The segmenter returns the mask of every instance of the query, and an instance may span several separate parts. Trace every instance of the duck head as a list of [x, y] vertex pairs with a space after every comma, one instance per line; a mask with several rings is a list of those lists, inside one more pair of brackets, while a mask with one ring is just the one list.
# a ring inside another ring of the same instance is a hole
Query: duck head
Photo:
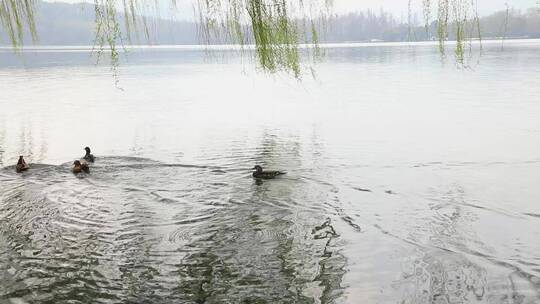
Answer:
[[75, 160], [77, 161], [74, 161], [73, 165], [79, 167], [77, 166], [81, 166], [81, 162], [79, 160]]
[[91, 151], [89, 147], [85, 147], [84, 150], [86, 151], [86, 155], [88, 155], [92, 152]]
[[262, 172], [263, 170], [263, 168], [261, 166], [257, 165], [255, 166], [254, 166], [252, 170], [256, 170], [258, 172]]
[[25, 161], [22, 155], [18, 157], [20, 158], [19, 159], [17, 164], [24, 164], [25, 162]]

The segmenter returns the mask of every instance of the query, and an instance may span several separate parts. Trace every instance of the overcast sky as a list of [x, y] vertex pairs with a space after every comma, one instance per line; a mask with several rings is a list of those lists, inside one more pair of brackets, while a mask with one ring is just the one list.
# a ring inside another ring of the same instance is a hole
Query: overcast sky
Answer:
[[[344, 13], [364, 10], [368, 9], [378, 10], [382, 8], [386, 11], [393, 13], [396, 17], [407, 16], [407, 10], [408, 0], [334, 0], [334, 7], [333, 11], [337, 13]], [[482, 16], [505, 8], [505, 1], [512, 7], [520, 9], [524, 9], [536, 6], [539, 7], [538, 0], [478, 0], [479, 11]], [[193, 15], [193, 4], [197, 0], [177, 0], [179, 7], [177, 14], [177, 19], [191, 19]], [[422, 0], [413, 0], [413, 6], [414, 10], [420, 13]], [[160, 0], [163, 4], [163, 12], [170, 11], [164, 9], [168, 8], [171, 2], [170, 0]], [[51, 2], [67, 2], [74, 3], [81, 2], [81, 0], [45, 0]], [[86, 0], [86, 2], [94, 2], [91, 0]]]
[[[408, 0], [334, 0], [334, 7], [337, 12], [345, 12], [365, 9], [368, 8], [376, 9], [383, 8], [397, 15], [403, 14], [407, 14], [407, 10]], [[479, 11], [483, 14], [485, 14], [504, 9], [506, 1], [509, 5], [516, 8], [529, 8], [535, 6], [538, 0], [478, 0]], [[421, 0], [413, 0], [413, 6], [419, 10], [422, 2]]]

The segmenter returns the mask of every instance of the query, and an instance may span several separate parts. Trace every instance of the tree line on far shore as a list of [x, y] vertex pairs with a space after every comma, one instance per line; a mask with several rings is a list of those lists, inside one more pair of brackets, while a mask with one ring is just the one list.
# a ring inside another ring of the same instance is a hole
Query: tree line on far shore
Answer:
[[[325, 27], [319, 34], [318, 41], [324, 43], [386, 41], [415, 41], [436, 40], [437, 26], [437, 21], [433, 21], [427, 28], [421, 24], [420, 17], [412, 16], [410, 25], [409, 18], [398, 18], [391, 14], [382, 10], [378, 11], [366, 11], [332, 16], [317, 28]], [[24, 45], [91, 45], [95, 38], [95, 19], [94, 10], [91, 4], [44, 3], [36, 13], [37, 35], [39, 39], [34, 42], [30, 34], [24, 36]], [[540, 10], [535, 8], [524, 11], [510, 9], [501, 11], [480, 18], [481, 38], [485, 39], [494, 38], [540, 38]], [[132, 44], [202, 44], [199, 26], [194, 22], [164, 20], [160, 19], [150, 22], [148, 38], [139, 28], [133, 35]], [[0, 26], [0, 45], [10, 46], [10, 40]], [[232, 42], [225, 37], [218, 40], [211, 40], [208, 42], [219, 44]], [[479, 38], [478, 30], [469, 29], [470, 38]], [[455, 39], [455, 32], [450, 25], [449, 40]]]

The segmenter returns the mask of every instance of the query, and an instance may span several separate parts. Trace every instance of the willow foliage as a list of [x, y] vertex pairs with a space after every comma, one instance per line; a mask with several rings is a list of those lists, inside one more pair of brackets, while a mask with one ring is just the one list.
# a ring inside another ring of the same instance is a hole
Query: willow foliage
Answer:
[[[324, 20], [330, 18], [332, 0], [198, 0], [201, 37], [208, 43], [219, 41], [239, 45], [243, 48], [253, 46], [255, 58], [264, 71], [274, 72], [279, 71], [291, 72], [295, 77], [300, 77], [302, 71], [301, 52], [312, 54], [311, 58], [316, 58], [320, 55], [319, 38], [324, 30]], [[120, 53], [117, 48], [131, 42], [133, 33], [139, 33], [142, 28], [146, 38], [150, 37], [148, 20], [144, 16], [152, 9], [158, 10], [157, 0], [94, 0], [95, 18], [95, 47], [99, 59], [105, 53], [109, 54], [114, 68], [118, 65]], [[473, 35], [466, 30], [476, 27], [480, 34], [480, 28], [476, 6], [476, 0], [409, 0], [409, 15], [413, 1], [422, 7], [422, 13], [426, 30], [429, 34], [430, 24], [435, 21], [441, 54], [445, 54], [445, 43], [451, 30], [457, 38], [455, 53], [458, 62], [464, 63], [464, 42]], [[22, 45], [24, 31], [27, 27], [34, 39], [38, 38], [36, 34], [35, 12], [39, 0], [0, 0], [0, 23], [6, 30], [13, 46], [18, 47]], [[300, 44], [308, 44], [314, 47], [301, 48]], [[119, 15], [119, 8], [122, 8], [123, 19]], [[169, 0], [175, 6], [177, 0]], [[432, 14], [437, 19], [431, 20]]]
[[13, 46], [18, 47], [22, 45], [25, 25], [29, 28], [33, 39], [37, 40], [35, 20], [35, 12], [36, 0], [0, 0], [0, 23], [5, 29]]
[[[331, 0], [312, 0], [306, 5], [303, 0], [200, 0], [199, 5], [201, 32], [206, 41], [210, 42], [223, 37], [228, 41], [242, 46], [254, 45], [256, 58], [263, 70], [272, 72], [279, 71], [285, 71], [292, 72], [296, 78], [301, 75], [300, 53], [299, 44], [304, 43], [318, 46], [319, 30], [318, 21], [329, 17], [329, 10], [331, 6]], [[316, 46], [305, 50], [316, 57], [320, 54], [319, 50]]]

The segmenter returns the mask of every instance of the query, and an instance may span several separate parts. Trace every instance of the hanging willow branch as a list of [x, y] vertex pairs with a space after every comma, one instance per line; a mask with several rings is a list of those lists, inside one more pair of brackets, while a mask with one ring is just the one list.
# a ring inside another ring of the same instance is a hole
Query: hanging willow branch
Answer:
[[22, 46], [24, 34], [25, 24], [29, 29], [34, 41], [38, 40], [37, 39], [34, 10], [36, 5], [36, 0], [0, 0], [0, 24], [5, 28], [13, 46], [18, 47]]
[[457, 60], [459, 64], [464, 64], [464, 59], [465, 47], [464, 45], [466, 37], [466, 32], [468, 8], [468, 4], [467, 0], [457, 0], [452, 3], [454, 23], [455, 24], [456, 46], [455, 52]]
[[423, 10], [424, 21], [424, 25], [426, 33], [426, 37], [429, 39], [430, 35], [429, 29], [430, 25], [431, 13], [431, 0], [422, 0]]
[[[237, 44], [243, 48], [248, 45], [253, 45], [255, 59], [264, 71], [272, 72], [281, 71], [289, 72], [299, 78], [302, 72], [301, 51], [311, 54], [314, 59], [321, 53], [318, 47], [321, 28], [330, 14], [333, 0], [198, 0], [200, 33], [206, 44], [215, 42]], [[95, 20], [95, 40], [94, 47], [100, 59], [104, 53], [109, 53], [113, 69], [116, 74], [120, 53], [117, 48], [123, 46], [125, 42], [131, 42], [134, 34], [138, 34], [142, 28], [146, 40], [150, 37], [149, 23], [146, 17], [149, 10], [154, 9], [158, 11], [158, 0], [94, 0]], [[450, 29], [454, 32], [457, 40], [455, 52], [458, 62], [463, 63], [464, 41], [472, 36], [466, 29], [470, 29], [472, 22], [477, 21], [478, 36], [480, 36], [479, 19], [475, 7], [476, 0], [437, 0], [436, 29], [441, 55], [445, 55], [445, 43], [448, 39]], [[0, 24], [8, 34], [13, 46], [18, 47], [22, 45], [25, 28], [29, 30], [33, 39], [37, 39], [35, 19], [35, 10], [39, 0], [0, 0]], [[425, 27], [428, 39], [432, 7], [436, 4], [431, 0], [414, 0], [422, 4]], [[413, 0], [409, 0], [409, 38], [412, 38], [411, 11]], [[315, 46], [304, 50], [299, 47], [303, 42]], [[476, 14], [472, 20], [468, 20], [470, 10]], [[124, 21], [121, 25], [122, 17], [119, 13], [118, 8], [122, 8]], [[169, 0], [175, 7], [177, 0]]]
[[[308, 6], [304, 6], [303, 0], [200, 0], [199, 5], [201, 35], [207, 44], [225, 37], [227, 42], [237, 44], [243, 47], [248, 44], [253, 44], [255, 48], [255, 55], [257, 61], [264, 71], [274, 72], [279, 71], [289, 71], [296, 77], [300, 77], [301, 71], [299, 43], [318, 45], [319, 34], [315, 24], [315, 19], [325, 15], [332, 2], [328, 0], [311, 0]], [[316, 56], [320, 50], [316, 47], [305, 52], [313, 51]]]
[[450, 5], [449, 0], [439, 0], [438, 6], [437, 25], [437, 32], [439, 44], [439, 49], [442, 55], [446, 54], [445, 53], [445, 43], [448, 37], [448, 27], [449, 13]]

